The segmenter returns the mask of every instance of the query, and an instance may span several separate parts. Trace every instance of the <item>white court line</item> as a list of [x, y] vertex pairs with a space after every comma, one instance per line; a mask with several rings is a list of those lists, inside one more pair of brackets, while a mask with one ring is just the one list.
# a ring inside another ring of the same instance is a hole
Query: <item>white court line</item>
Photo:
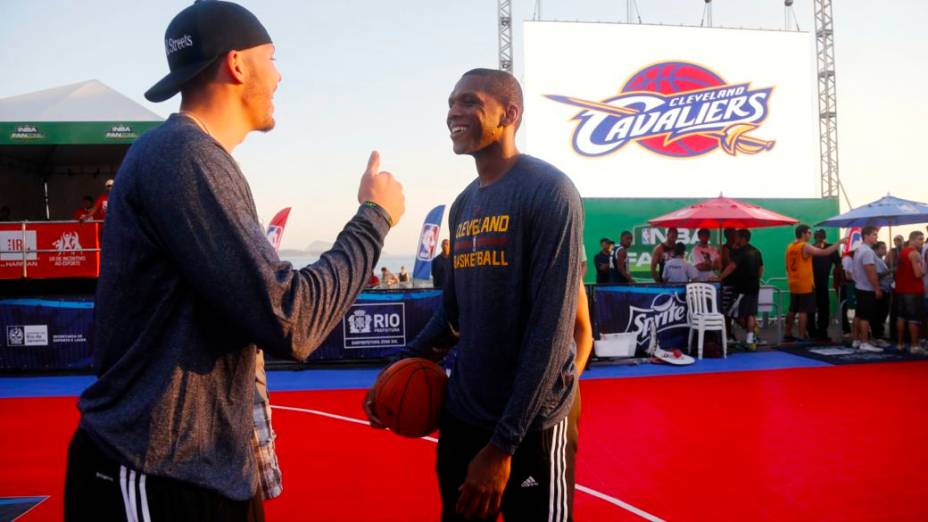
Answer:
[[583, 492], [600, 499], [615, 505], [653, 522], [665, 522], [664, 520], [640, 509], [619, 499], [615, 498], [579, 484], [575, 484], [576, 490]]
[[[665, 522], [664, 520], [643, 510], [614, 497], [608, 495], [576, 483], [575, 488], [580, 491], [624, 509], [640, 517], [653, 522]], [[370, 425], [368, 421], [363, 420], [311, 409], [272, 405], [272, 408], [313, 414], [366, 426]], [[433, 437], [421, 437], [425, 440], [437, 443], [437, 439]]]

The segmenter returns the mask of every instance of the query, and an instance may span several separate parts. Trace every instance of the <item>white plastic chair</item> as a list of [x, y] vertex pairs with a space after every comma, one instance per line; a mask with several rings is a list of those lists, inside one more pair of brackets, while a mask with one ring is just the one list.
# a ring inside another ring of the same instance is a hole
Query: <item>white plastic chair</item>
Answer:
[[698, 358], [703, 359], [705, 331], [717, 331], [721, 332], [723, 356], [727, 358], [727, 335], [724, 316], [718, 311], [716, 295], [716, 289], [711, 285], [703, 283], [691, 283], [686, 286], [687, 319], [689, 331], [687, 351], [691, 354], [692, 342], [694, 330], [698, 333]]
[[780, 309], [775, 294], [779, 289], [773, 286], [761, 286], [758, 295], [758, 306], [757, 313], [764, 317], [764, 327], [769, 324], [771, 313], [773, 316], [773, 320], [777, 327], [777, 343], [782, 339], [782, 323], [780, 320]]

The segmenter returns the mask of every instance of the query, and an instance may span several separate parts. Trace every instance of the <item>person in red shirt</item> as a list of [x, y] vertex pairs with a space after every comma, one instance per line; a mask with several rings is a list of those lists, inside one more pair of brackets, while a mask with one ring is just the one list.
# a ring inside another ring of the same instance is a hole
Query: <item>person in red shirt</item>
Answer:
[[917, 354], [923, 354], [927, 353], [919, 346], [919, 340], [921, 325], [925, 313], [923, 305], [925, 290], [923, 278], [926, 272], [921, 252], [925, 237], [921, 231], [915, 230], [910, 233], [908, 245], [899, 252], [897, 264], [895, 295], [897, 317], [896, 322], [897, 346], [900, 351], [905, 351], [905, 335], [907, 322], [911, 343], [910, 353]]
[[73, 212], [72, 217], [75, 220], [81, 220], [85, 215], [90, 216], [92, 215], [95, 202], [93, 196], [86, 195], [82, 198], [83, 206], [78, 208]]
[[105, 219], [108, 201], [108, 197], [115, 181], [111, 178], [105, 182], [104, 191], [96, 200], [92, 208], [89, 213], [80, 218], [81, 221], [85, 221], [89, 219], [92, 219], [101, 221]]

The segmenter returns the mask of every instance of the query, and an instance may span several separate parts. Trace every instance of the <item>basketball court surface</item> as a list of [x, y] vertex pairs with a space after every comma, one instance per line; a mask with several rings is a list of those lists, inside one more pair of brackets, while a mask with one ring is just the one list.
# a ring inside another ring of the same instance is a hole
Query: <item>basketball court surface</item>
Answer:
[[[707, 359], [689, 367], [641, 366], [595, 366], [584, 374], [574, 518], [579, 521], [756, 521], [909, 521], [928, 521], [928, 418], [925, 414], [928, 383], [928, 362], [837, 365], [782, 352], [734, 353], [727, 359]], [[409, 439], [368, 427], [361, 409], [362, 397], [376, 376], [377, 369], [319, 369], [299, 372], [273, 371], [269, 377], [284, 485], [283, 496], [266, 503], [267, 520], [360, 521], [438, 521], [439, 503], [434, 468], [435, 438]], [[0, 377], [0, 520], [49, 521], [62, 519], [66, 448], [77, 422], [76, 398], [92, 376]]]

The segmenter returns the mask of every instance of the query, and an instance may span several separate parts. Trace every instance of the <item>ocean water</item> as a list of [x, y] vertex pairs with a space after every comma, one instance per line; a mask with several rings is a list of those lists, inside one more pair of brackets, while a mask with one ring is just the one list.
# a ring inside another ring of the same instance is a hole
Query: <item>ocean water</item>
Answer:
[[[386, 266], [392, 273], [397, 274], [403, 265], [408, 272], [412, 273], [415, 262], [415, 255], [403, 256], [388, 255], [383, 256], [379, 259], [374, 271], [379, 277], [380, 273], [380, 268]], [[289, 256], [283, 255], [280, 259], [288, 261], [296, 268], [301, 268], [318, 261], [319, 256]]]

